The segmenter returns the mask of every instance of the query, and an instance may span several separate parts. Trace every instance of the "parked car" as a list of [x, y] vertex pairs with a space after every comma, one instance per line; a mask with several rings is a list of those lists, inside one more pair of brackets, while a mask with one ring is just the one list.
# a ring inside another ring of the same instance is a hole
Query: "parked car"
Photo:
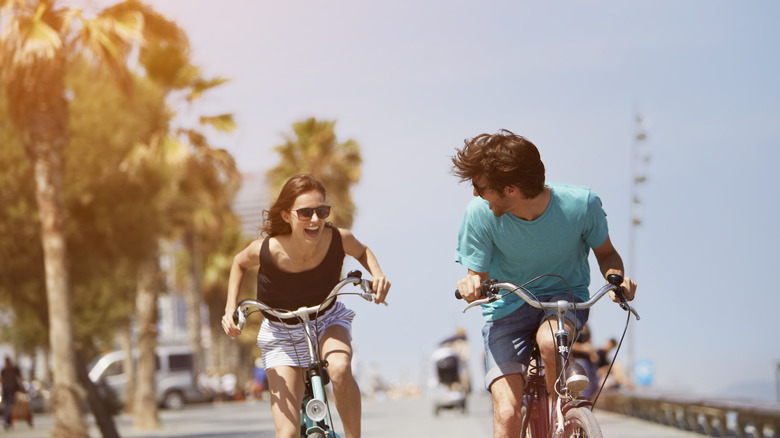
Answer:
[[[159, 406], [170, 409], [181, 409], [185, 403], [189, 403], [205, 401], [207, 397], [197, 388], [193, 365], [193, 354], [191, 348], [187, 346], [158, 346], [155, 350], [156, 369], [155, 378], [156, 398]], [[107, 353], [95, 360], [89, 370], [89, 378], [100, 387], [106, 388], [115, 395], [120, 403], [125, 403], [125, 390], [128, 378], [124, 371], [125, 352], [120, 350]], [[137, 361], [137, 351], [133, 351], [133, 367]]]

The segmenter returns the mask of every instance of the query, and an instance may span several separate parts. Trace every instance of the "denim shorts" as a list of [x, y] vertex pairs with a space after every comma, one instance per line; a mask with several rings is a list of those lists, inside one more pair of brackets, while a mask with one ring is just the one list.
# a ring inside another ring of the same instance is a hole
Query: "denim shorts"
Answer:
[[[530, 361], [536, 334], [541, 324], [550, 317], [555, 317], [557, 313], [553, 310], [541, 310], [524, 303], [518, 309], [506, 316], [494, 321], [487, 321], [482, 331], [485, 351], [486, 369], [485, 384], [488, 391], [495, 380], [505, 375], [518, 374], [525, 375]], [[588, 318], [589, 309], [577, 309], [575, 319], [575, 312], [571, 310], [565, 314], [565, 319], [575, 324], [577, 330], [581, 330]], [[552, 295], [538, 296], [539, 300], [543, 302], [553, 302], [561, 299], [571, 301], [573, 296], [569, 293], [561, 293]], [[580, 298], [574, 297], [575, 302], [582, 302]]]

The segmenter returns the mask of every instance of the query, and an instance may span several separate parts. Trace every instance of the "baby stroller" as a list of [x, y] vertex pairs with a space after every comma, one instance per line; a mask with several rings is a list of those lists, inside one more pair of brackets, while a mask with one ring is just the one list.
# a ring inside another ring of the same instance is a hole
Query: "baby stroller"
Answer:
[[461, 374], [463, 370], [463, 364], [453, 348], [441, 346], [432, 352], [432, 360], [434, 367], [435, 384], [433, 389], [434, 409], [434, 413], [437, 417], [442, 410], [449, 410], [458, 409], [463, 413], [467, 413], [467, 393], [461, 382]]

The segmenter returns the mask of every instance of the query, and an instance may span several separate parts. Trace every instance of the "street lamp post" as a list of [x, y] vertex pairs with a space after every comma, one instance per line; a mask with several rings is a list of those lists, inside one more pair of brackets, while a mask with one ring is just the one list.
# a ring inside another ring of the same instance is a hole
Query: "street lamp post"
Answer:
[[[629, 276], [635, 280], [637, 279], [636, 254], [636, 231], [638, 227], [642, 222], [640, 207], [641, 207], [641, 201], [638, 194], [638, 187], [647, 181], [647, 177], [643, 167], [650, 161], [650, 155], [641, 148], [647, 138], [646, 125], [646, 120], [637, 112], [634, 140], [631, 151], [630, 163], [631, 179], [632, 177], [631, 190], [630, 217], [631, 222], [629, 230], [629, 246], [628, 263], [626, 271]], [[633, 330], [628, 332], [629, 340], [627, 352], [628, 365], [628, 378], [634, 380], [635, 354], [634, 339]]]
[[780, 361], [778, 361], [777, 364], [775, 378], [776, 376], [776, 382], [777, 400], [780, 404]]

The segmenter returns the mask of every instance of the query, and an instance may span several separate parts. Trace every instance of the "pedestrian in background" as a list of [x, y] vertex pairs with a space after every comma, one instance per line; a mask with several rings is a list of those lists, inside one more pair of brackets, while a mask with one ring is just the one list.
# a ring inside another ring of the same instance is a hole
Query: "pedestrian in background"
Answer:
[[7, 431], [12, 425], [12, 415], [13, 409], [16, 399], [16, 391], [23, 391], [21, 372], [17, 366], [15, 366], [11, 358], [6, 356], [5, 361], [5, 365], [1, 372], [2, 384], [2, 399], [4, 402], [4, 426]]

